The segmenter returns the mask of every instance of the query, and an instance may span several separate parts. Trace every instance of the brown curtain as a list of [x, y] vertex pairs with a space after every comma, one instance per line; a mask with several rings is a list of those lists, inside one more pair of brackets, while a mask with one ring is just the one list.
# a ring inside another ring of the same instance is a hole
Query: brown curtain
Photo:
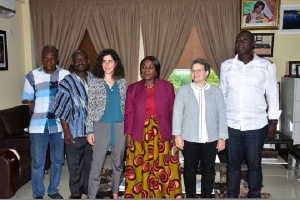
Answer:
[[186, 1], [188, 0], [144, 0], [142, 5], [141, 20], [142, 33], [145, 51], [145, 56], [154, 56], [158, 58], [161, 63], [161, 79], [168, 79], [179, 60], [189, 36], [194, 22], [194, 18], [197, 11], [196, 1], [192, 0]]
[[200, 40], [203, 46], [206, 55], [208, 59], [211, 63], [213, 69], [219, 77], [220, 71], [220, 64], [225, 60], [234, 56], [234, 52], [235, 38], [240, 29], [239, 30], [240, 22], [240, 0], [200, 0], [197, 13], [195, 23], [196, 28], [199, 33]]
[[79, 0], [30, 0], [30, 5], [33, 28], [35, 44], [37, 59], [37, 65], [41, 65], [41, 52], [42, 48], [46, 45], [53, 45], [57, 47], [59, 51], [59, 65], [64, 68], [69, 68], [70, 64], [70, 58], [72, 53], [78, 48], [83, 37], [86, 29], [89, 10], [91, 5], [85, 1]]
[[115, 50], [119, 55], [121, 59], [125, 69], [125, 74], [127, 82], [130, 83], [137, 81], [138, 75], [138, 65], [139, 47], [140, 25], [140, 21], [139, 0], [125, 0], [127, 1], [119, 0], [93, 0], [90, 13], [90, 17], [87, 28], [90, 35], [92, 41], [95, 47], [97, 52], [99, 52], [105, 48], [111, 48]]

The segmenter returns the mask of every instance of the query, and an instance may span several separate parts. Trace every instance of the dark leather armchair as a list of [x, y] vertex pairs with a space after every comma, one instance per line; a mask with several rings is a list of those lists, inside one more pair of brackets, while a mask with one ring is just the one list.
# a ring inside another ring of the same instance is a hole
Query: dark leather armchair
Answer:
[[[9, 198], [13, 196], [19, 188], [23, 186], [26, 183], [31, 180], [31, 166], [30, 143], [30, 138], [28, 133], [23, 130], [28, 127], [29, 123], [29, 114], [27, 105], [20, 105], [15, 107], [2, 110], [0, 110], [0, 198]], [[50, 152], [48, 147], [45, 166], [45, 172], [47, 172], [51, 165], [50, 160]]]
[[[28, 105], [21, 105], [15, 107], [3, 110], [0, 110], [0, 176], [0, 198], [9, 198], [14, 195], [17, 189], [19, 188], [31, 179], [31, 168], [30, 145], [30, 141], [29, 134], [24, 131], [24, 128], [28, 127], [29, 122]], [[14, 149], [16, 153], [12, 150], [10, 149]]]

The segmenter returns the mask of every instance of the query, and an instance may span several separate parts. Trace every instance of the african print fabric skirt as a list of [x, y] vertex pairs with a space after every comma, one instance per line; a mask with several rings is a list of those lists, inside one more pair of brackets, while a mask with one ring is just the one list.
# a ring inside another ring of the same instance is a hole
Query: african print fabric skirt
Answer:
[[134, 140], [134, 144], [133, 147], [127, 149], [126, 160], [126, 178], [124, 198], [182, 198], [182, 194], [181, 181], [179, 171], [179, 151], [177, 147], [171, 145], [169, 141], [162, 142], [160, 134], [155, 116], [146, 117], [144, 124], [144, 131], [142, 144]]

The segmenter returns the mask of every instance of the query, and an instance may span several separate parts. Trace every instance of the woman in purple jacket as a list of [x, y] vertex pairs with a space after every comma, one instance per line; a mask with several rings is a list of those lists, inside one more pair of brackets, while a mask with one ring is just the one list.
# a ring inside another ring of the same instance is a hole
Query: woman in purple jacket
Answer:
[[172, 145], [172, 119], [174, 99], [175, 97], [173, 85], [167, 81], [159, 79], [160, 71], [160, 63], [154, 56], [148, 56], [141, 60], [140, 69], [142, 80], [130, 85], [129, 85], [126, 96], [124, 120], [127, 150], [126, 163], [126, 185], [125, 198], [182, 198], [181, 184], [179, 172], [179, 153], [178, 148]]

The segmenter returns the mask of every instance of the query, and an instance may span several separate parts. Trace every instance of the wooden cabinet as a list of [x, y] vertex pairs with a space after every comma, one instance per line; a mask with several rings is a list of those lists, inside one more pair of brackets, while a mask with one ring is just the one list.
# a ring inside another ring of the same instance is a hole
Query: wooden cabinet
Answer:
[[295, 145], [296, 144], [300, 144], [300, 78], [284, 78], [284, 76], [281, 80], [281, 107], [282, 111], [281, 118], [281, 124], [282, 132], [286, 135], [290, 136], [293, 140]]

